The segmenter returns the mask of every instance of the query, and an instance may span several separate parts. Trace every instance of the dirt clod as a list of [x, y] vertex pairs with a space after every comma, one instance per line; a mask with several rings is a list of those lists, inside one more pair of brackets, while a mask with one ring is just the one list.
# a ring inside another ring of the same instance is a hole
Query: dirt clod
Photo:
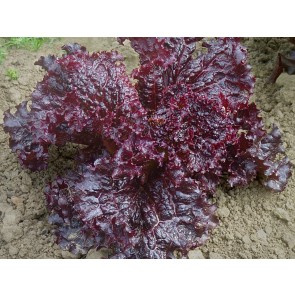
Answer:
[[197, 250], [190, 251], [188, 255], [189, 259], [205, 259], [204, 255], [203, 255], [202, 251], [199, 250], [199, 249], [195, 249]]
[[9, 248], [9, 254], [10, 256], [14, 256], [18, 254], [19, 253], [19, 249], [16, 247], [12, 245], [10, 245]]
[[224, 257], [223, 256], [219, 254], [214, 252], [210, 252], [209, 254], [209, 258], [212, 259], [223, 259]]
[[23, 232], [22, 228], [21, 228], [17, 225], [3, 224], [1, 230], [2, 238], [6, 243], [10, 243], [11, 241], [16, 240], [22, 237], [23, 236]]
[[18, 104], [21, 99], [21, 94], [18, 90], [14, 88], [10, 88], [8, 91], [8, 99], [12, 102], [16, 104]]
[[287, 211], [281, 208], [276, 208], [273, 212], [276, 217], [284, 221], [290, 221], [290, 217]]
[[90, 249], [87, 254], [86, 257], [86, 259], [98, 259], [107, 258], [108, 256], [109, 251], [106, 249], [94, 250], [96, 249]]
[[282, 237], [282, 241], [286, 243], [291, 250], [295, 247], [295, 235], [290, 233], [284, 233]]
[[267, 244], [267, 236], [266, 232], [262, 229], [259, 229], [256, 234], [257, 235], [257, 239], [261, 241], [263, 244]]
[[230, 214], [230, 210], [226, 207], [222, 207], [218, 209], [218, 216], [222, 218], [227, 218]]
[[62, 251], [61, 254], [63, 259], [76, 259], [81, 257], [81, 255], [79, 254], [72, 254], [71, 252], [67, 251]]

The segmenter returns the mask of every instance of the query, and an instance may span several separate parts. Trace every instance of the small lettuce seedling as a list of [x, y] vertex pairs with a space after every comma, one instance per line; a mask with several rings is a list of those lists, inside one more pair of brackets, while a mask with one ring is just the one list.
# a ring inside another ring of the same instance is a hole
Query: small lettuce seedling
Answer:
[[[291, 174], [291, 163], [286, 156], [277, 158], [278, 154], [284, 154], [280, 131], [276, 126], [267, 134], [255, 103], [249, 103], [255, 80], [247, 63], [247, 51], [236, 38], [218, 38], [202, 43], [205, 52], [195, 53], [195, 45], [201, 38], [129, 38], [131, 45], [139, 55], [140, 66], [131, 73], [136, 82], [132, 84], [128, 75], [121, 55], [115, 51], [89, 54], [84, 47], [77, 44], [70, 44], [62, 47], [67, 53], [61, 57], [50, 56], [41, 58], [36, 63], [48, 72], [32, 94], [30, 111], [26, 102], [22, 102], [14, 115], [9, 110], [5, 113], [4, 128], [10, 135], [10, 146], [17, 155], [21, 164], [33, 171], [46, 169], [48, 161], [48, 152], [51, 145], [62, 146], [69, 142], [86, 145], [76, 156], [76, 168], [46, 185], [45, 192], [51, 223], [56, 225], [57, 242], [63, 249], [84, 254], [91, 248], [108, 248], [112, 250], [111, 258], [173, 258], [176, 251], [186, 257], [188, 251], [200, 246], [208, 239], [213, 228], [217, 225], [216, 206], [211, 200], [219, 184], [225, 180], [230, 187], [247, 185], [257, 177], [268, 189], [278, 192], [284, 189]], [[119, 38], [122, 44], [126, 38]]]
[[19, 77], [19, 75], [16, 69], [10, 69], [12, 68], [8, 69], [7, 70], [5, 75], [11, 80], [17, 80]]

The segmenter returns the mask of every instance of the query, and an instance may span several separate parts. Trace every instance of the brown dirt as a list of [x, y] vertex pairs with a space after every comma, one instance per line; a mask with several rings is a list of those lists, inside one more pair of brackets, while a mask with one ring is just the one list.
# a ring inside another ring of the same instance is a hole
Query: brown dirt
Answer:
[[[253, 182], [248, 188], [239, 188], [228, 190], [220, 188], [217, 193], [216, 200], [219, 207], [220, 225], [214, 232], [211, 239], [202, 247], [189, 253], [190, 258], [295, 258], [295, 180], [293, 175], [285, 191], [279, 194], [273, 193], [263, 188], [258, 182]], [[51, 227], [47, 222], [47, 213], [44, 201], [43, 192], [44, 185], [49, 179], [53, 179], [61, 168], [69, 168], [72, 164], [70, 157], [74, 150], [75, 146], [67, 146], [59, 151], [53, 147], [49, 170], [39, 173], [33, 173], [21, 168], [17, 161], [16, 157], [10, 150], [8, 144], [8, 137], [0, 126], [0, 258], [76, 258], [80, 257], [61, 250], [55, 245]], [[250, 60], [254, 73], [257, 78], [255, 93], [252, 98], [262, 111], [266, 127], [270, 128], [273, 123], [277, 124], [282, 131], [287, 153], [293, 164], [295, 163], [295, 76], [281, 75], [275, 85], [265, 85], [265, 81], [270, 73], [277, 52], [288, 52], [291, 47], [286, 38], [251, 38], [243, 41], [249, 50]], [[25, 50], [12, 49], [0, 69], [0, 124], [3, 120], [3, 112], [24, 100], [28, 99], [37, 82], [43, 78], [43, 72], [40, 67], [34, 66], [34, 62], [42, 55], [63, 53], [60, 48], [63, 44], [74, 41], [78, 42], [86, 46], [89, 51], [117, 49], [127, 58], [127, 67], [129, 72], [136, 66], [138, 59], [135, 53], [128, 47], [123, 47], [117, 44], [114, 38], [64, 38], [45, 45], [37, 52], [32, 52]], [[18, 70], [20, 76], [17, 81], [10, 81], [5, 75], [7, 68], [14, 68]], [[86, 258], [98, 258], [106, 253], [90, 251]]]

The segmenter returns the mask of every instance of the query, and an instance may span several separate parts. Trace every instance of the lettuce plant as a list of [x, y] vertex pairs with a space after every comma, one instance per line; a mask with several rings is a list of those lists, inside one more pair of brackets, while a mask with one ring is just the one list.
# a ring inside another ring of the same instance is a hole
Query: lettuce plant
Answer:
[[268, 80], [268, 83], [274, 84], [279, 76], [284, 72], [286, 72], [290, 75], [294, 75], [295, 73], [295, 51], [291, 51], [288, 57], [285, 56], [279, 53], [278, 54], [274, 68], [271, 75]]
[[[264, 186], [276, 192], [284, 190], [291, 173], [291, 163], [284, 153], [279, 130], [276, 126], [267, 134], [255, 103], [249, 103], [255, 81], [247, 61], [247, 51], [236, 38], [218, 38], [202, 43], [202, 51], [196, 52], [195, 45], [201, 38], [129, 38], [131, 45], [139, 55], [140, 66], [132, 72], [133, 84], [127, 74], [122, 55], [115, 51], [89, 54], [84, 47], [77, 44], [70, 44], [62, 47], [67, 53], [61, 57], [50, 56], [41, 58], [35, 63], [48, 72], [32, 93], [30, 111], [25, 101], [19, 105], [15, 114], [6, 111], [4, 121], [4, 130], [10, 134], [10, 147], [17, 155], [21, 164], [33, 171], [46, 169], [50, 145], [63, 146], [68, 142], [83, 144], [75, 159], [75, 169], [65, 173], [46, 186], [45, 192], [51, 223], [56, 225], [57, 242], [63, 249], [84, 254], [91, 248], [110, 248], [112, 258], [173, 258], [177, 252], [185, 258], [189, 250], [201, 246], [208, 239], [212, 230], [218, 223], [216, 208], [211, 199], [220, 183], [227, 182], [230, 187], [245, 185], [258, 178]], [[118, 38], [121, 44], [127, 38]]]
[[[294, 50], [289, 53], [289, 56], [285, 56], [280, 53], [278, 53], [276, 61], [272, 72], [267, 82], [273, 84], [274, 84], [279, 76], [284, 72], [288, 73], [290, 75], [294, 75], [295, 73], [295, 52]], [[295, 44], [295, 38], [290, 36], [289, 40], [294, 46]]]

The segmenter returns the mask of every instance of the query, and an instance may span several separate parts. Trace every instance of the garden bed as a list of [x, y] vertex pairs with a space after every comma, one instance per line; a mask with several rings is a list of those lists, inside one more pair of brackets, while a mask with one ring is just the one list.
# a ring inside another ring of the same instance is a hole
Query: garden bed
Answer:
[[[190, 252], [189, 258], [295, 258], [295, 183], [294, 173], [283, 193], [273, 193], [263, 187], [256, 181], [246, 188], [227, 189], [220, 187], [215, 198], [219, 208], [220, 224], [214, 231], [209, 241], [200, 248]], [[47, 214], [43, 192], [44, 186], [47, 181], [54, 178], [61, 171], [72, 166], [72, 157], [76, 148], [73, 144], [59, 150], [52, 148], [49, 169], [38, 173], [33, 173], [21, 168], [16, 157], [9, 148], [8, 137], [0, 126], [0, 258], [81, 258], [66, 251], [62, 251], [54, 242], [53, 228], [47, 222]], [[274, 64], [277, 52], [287, 52], [291, 47], [286, 38], [250, 38], [243, 41], [249, 52], [250, 60], [256, 80], [255, 92], [252, 98], [261, 110], [266, 128], [271, 128], [272, 124], [276, 123], [282, 131], [287, 155], [295, 165], [295, 77], [282, 74], [274, 85], [265, 84]], [[34, 62], [42, 55], [54, 54], [62, 55], [61, 45], [71, 42], [77, 42], [85, 46], [90, 51], [95, 51], [115, 49], [121, 52], [126, 58], [128, 72], [137, 65], [138, 59], [136, 53], [129, 47], [119, 45], [114, 38], [63, 38], [44, 45], [37, 51], [31, 51], [27, 49], [10, 49], [0, 68], [0, 123], [3, 123], [3, 112], [24, 100], [28, 100], [37, 82], [42, 79], [44, 73], [40, 66], [34, 66]], [[6, 75], [8, 69], [14, 69], [18, 74], [18, 78], [13, 80]], [[86, 257], [100, 257], [106, 254], [102, 251], [96, 253], [91, 250]]]

